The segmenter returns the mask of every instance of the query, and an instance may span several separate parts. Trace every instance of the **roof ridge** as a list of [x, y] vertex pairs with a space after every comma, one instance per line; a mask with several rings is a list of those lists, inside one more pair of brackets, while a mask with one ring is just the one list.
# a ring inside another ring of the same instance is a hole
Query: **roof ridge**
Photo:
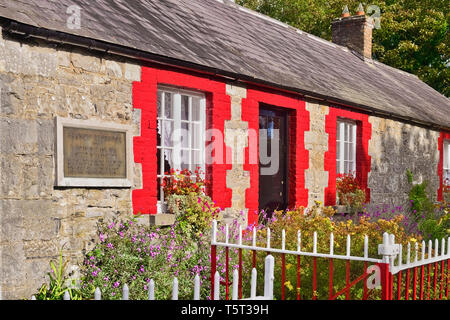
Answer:
[[[346, 52], [357, 55], [359, 58], [359, 55], [354, 52], [347, 47], [334, 43], [333, 42], [310, 33], [298, 28], [266, 15], [251, 9], [247, 8], [236, 3], [235, 0], [214, 0], [226, 5], [235, 7], [237, 9], [263, 19], [292, 30], [301, 35], [305, 34], [307, 37], [319, 42], [335, 48], [338, 48]], [[369, 59], [360, 57], [363, 61], [388, 67], [389, 68], [402, 74], [415, 77], [418, 79], [421, 79], [416, 75], [408, 72], [388, 65], [381, 62], [373, 58]]]

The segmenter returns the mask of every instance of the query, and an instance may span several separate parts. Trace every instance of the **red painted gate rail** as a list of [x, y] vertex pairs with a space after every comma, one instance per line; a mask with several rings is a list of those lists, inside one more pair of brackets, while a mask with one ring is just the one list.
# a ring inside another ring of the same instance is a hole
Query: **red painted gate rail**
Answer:
[[[404, 300], [448, 299], [449, 291], [450, 265], [450, 236], [447, 240], [447, 249], [445, 253], [446, 240], [442, 239], [439, 249], [439, 241], [435, 240], [434, 249], [430, 240], [428, 244], [428, 251], [426, 255], [426, 243], [422, 242], [420, 256], [418, 250], [419, 246], [416, 242], [412, 262], [411, 244], [408, 244], [405, 264], [402, 245], [395, 243], [395, 236], [387, 233], [383, 234], [383, 243], [378, 245], [378, 254], [382, 257], [378, 259], [368, 257], [368, 237], [364, 236], [364, 253], [362, 257], [351, 255], [351, 236], [347, 236], [346, 255], [339, 255], [334, 253], [334, 238], [332, 232], [330, 236], [329, 252], [325, 253], [317, 252], [317, 232], [314, 232], [313, 239], [312, 252], [302, 251], [301, 242], [301, 231], [297, 232], [297, 251], [285, 249], [285, 230], [282, 231], [281, 240], [281, 248], [272, 248], [270, 242], [271, 238], [270, 229], [267, 229], [266, 247], [256, 245], [256, 229], [253, 228], [251, 244], [243, 244], [242, 237], [242, 228], [239, 226], [239, 237], [237, 243], [230, 243], [229, 239], [228, 224], [225, 230], [225, 238], [223, 242], [217, 240], [217, 221], [213, 221], [211, 244], [211, 298], [214, 294], [214, 277], [217, 271], [218, 247], [223, 247], [225, 251], [225, 272], [223, 272], [223, 281], [219, 283], [225, 286], [225, 299], [229, 300], [229, 288], [231, 284], [229, 273], [230, 267], [230, 248], [238, 251], [238, 298], [243, 299], [243, 285], [242, 281], [243, 265], [243, 251], [246, 250], [252, 253], [252, 267], [256, 268], [257, 252], [263, 252], [280, 255], [281, 261], [281, 300], [286, 299], [286, 255], [296, 256], [296, 278], [297, 300], [300, 300], [302, 257], [312, 257], [312, 287], [313, 291], [311, 299], [317, 299], [317, 286], [318, 282], [317, 259], [328, 259], [329, 279], [328, 300], [334, 300], [340, 298], [350, 299], [350, 289], [359, 283], [363, 282], [362, 300], [369, 299], [375, 292], [379, 291], [381, 300], [406, 299]], [[335, 292], [334, 287], [335, 260], [345, 260], [345, 287]], [[351, 282], [350, 265], [352, 261], [358, 261], [364, 263], [364, 272]]]

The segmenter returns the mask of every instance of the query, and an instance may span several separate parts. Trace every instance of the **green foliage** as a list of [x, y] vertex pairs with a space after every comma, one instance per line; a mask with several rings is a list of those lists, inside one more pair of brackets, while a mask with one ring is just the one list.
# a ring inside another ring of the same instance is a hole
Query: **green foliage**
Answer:
[[429, 239], [441, 239], [450, 235], [450, 215], [448, 214], [439, 220], [430, 218], [424, 220], [420, 222], [418, 226], [422, 233], [428, 236]]
[[191, 233], [198, 236], [208, 231], [211, 225], [212, 219], [220, 219], [220, 212], [219, 208], [215, 207], [215, 203], [207, 196], [202, 193], [196, 193], [192, 192], [184, 195], [169, 195], [167, 198], [168, 207], [170, 212], [176, 214], [179, 227], [186, 233]]
[[[301, 229], [302, 251], [313, 252], [313, 234], [317, 231], [317, 252], [324, 253], [329, 252], [330, 235], [333, 231], [334, 239], [334, 254], [346, 255], [346, 240], [348, 233], [351, 237], [351, 256], [364, 256], [364, 236], [367, 235], [369, 240], [369, 257], [380, 258], [378, 254], [378, 244], [382, 243], [383, 232], [387, 232], [395, 235], [396, 243], [402, 243], [405, 247], [408, 242], [414, 243], [418, 242], [420, 248], [421, 235], [407, 233], [402, 225], [403, 215], [398, 215], [390, 220], [362, 217], [356, 222], [349, 220], [340, 221], [334, 217], [329, 218], [328, 214], [321, 215], [316, 212], [324, 212], [328, 209], [318, 205], [312, 210], [301, 209], [283, 212], [276, 212], [266, 226], [258, 231], [257, 243], [261, 246], [265, 246], [268, 226], [271, 231], [271, 248], [281, 248], [281, 232], [285, 229], [286, 249], [297, 251], [297, 231]], [[300, 296], [302, 300], [310, 300], [313, 295], [313, 272], [314, 258], [306, 256], [301, 256], [301, 283]], [[286, 281], [284, 282], [286, 299], [293, 300], [297, 299], [297, 257], [293, 255], [286, 255]], [[316, 294], [319, 299], [329, 299], [329, 259], [317, 258], [317, 281]], [[346, 287], [346, 264], [345, 260], [334, 259], [333, 277], [334, 294]], [[275, 272], [274, 289], [275, 299], [281, 299], [281, 260], [279, 254], [274, 254], [275, 260]], [[350, 265], [351, 282], [364, 273], [364, 262], [352, 261]], [[361, 282], [350, 289], [350, 299], [363, 299], [363, 284]], [[264, 270], [263, 261], [266, 255], [265, 251], [257, 254], [257, 262], [258, 274], [263, 274]], [[368, 299], [380, 299], [380, 291], [374, 291]], [[258, 283], [258, 292], [263, 292], [263, 283]], [[248, 256], [244, 263], [250, 264], [252, 260]], [[345, 295], [337, 297], [345, 300]], [[404, 253], [406, 258], [406, 249]]]
[[413, 184], [413, 175], [411, 171], [407, 169], [407, 174], [409, 183], [412, 184], [409, 194], [409, 199], [411, 204], [410, 209], [411, 213], [415, 218], [418, 223], [418, 229], [427, 239], [441, 239], [446, 236], [450, 235], [450, 206], [448, 202], [444, 200], [441, 204], [434, 204], [429, 195], [428, 190], [428, 183], [427, 181], [417, 184]]
[[417, 221], [421, 218], [429, 217], [433, 214], [434, 210], [434, 204], [430, 197], [428, 193], [428, 181], [425, 180], [421, 183], [413, 184], [413, 176], [412, 172], [408, 169], [406, 174], [409, 182], [412, 186], [409, 192], [409, 198], [411, 205], [411, 213], [415, 216]]
[[[448, 31], [450, 18], [448, 2], [440, 0], [374, 0], [365, 5], [366, 15], [373, 15], [373, 12], [368, 12], [368, 5], [377, 5], [381, 11], [381, 24], [379, 29], [374, 29], [373, 36], [373, 52], [374, 58], [388, 65], [416, 75], [423, 81], [435, 89], [448, 97], [450, 93], [450, 75], [448, 65], [450, 57], [450, 37]], [[355, 14], [360, 0], [237, 0], [238, 4], [245, 6], [327, 40], [331, 40], [331, 20], [340, 17], [344, 6], [348, 4], [351, 14]]]
[[[65, 270], [69, 261], [70, 260], [63, 261], [63, 246], [60, 251], [59, 260], [57, 265], [53, 260], [50, 262], [51, 272], [47, 274], [49, 275], [50, 282], [49, 286], [45, 283], [42, 285], [37, 294], [34, 295], [37, 300], [63, 300], [64, 295], [66, 291], [69, 293], [71, 300], [81, 300], [81, 294], [77, 288], [73, 287], [68, 287], [67, 284], [68, 280], [66, 276]], [[75, 286], [75, 281], [72, 279], [72, 286]]]

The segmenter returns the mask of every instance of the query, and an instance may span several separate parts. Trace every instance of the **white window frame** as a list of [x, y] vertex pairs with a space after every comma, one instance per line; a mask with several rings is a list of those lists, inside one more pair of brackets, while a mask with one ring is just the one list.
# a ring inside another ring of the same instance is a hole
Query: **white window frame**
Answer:
[[[164, 170], [164, 150], [168, 149], [172, 151], [172, 157], [173, 165], [172, 169], [181, 169], [181, 150], [189, 151], [189, 156], [188, 169], [193, 172], [192, 177], [196, 177], [193, 171], [199, 166], [203, 179], [205, 172], [205, 143], [206, 121], [206, 99], [203, 93], [165, 86], [158, 86], [158, 94], [162, 91], [161, 100], [161, 116], [157, 114], [157, 122], [161, 121], [161, 146], [157, 145], [157, 149], [161, 150], [160, 155], [160, 167], [157, 168], [157, 178], [161, 180], [166, 176]], [[164, 146], [164, 138], [163, 134], [166, 120], [173, 122], [172, 141], [172, 147], [168, 147]], [[202, 139], [199, 143], [199, 148], [193, 148], [192, 143], [192, 125], [200, 124], [200, 135]], [[170, 93], [172, 96], [172, 121], [165, 118], [165, 93]], [[192, 120], [192, 97], [200, 98], [200, 102], [199, 121]], [[188, 123], [188, 137], [183, 137], [188, 139], [188, 149], [182, 146], [182, 137], [175, 133], [180, 132], [182, 123]], [[181, 110], [182, 102], [182, 96], [189, 96], [189, 103], [188, 120], [182, 120]], [[164, 195], [162, 186], [160, 186], [160, 196], [158, 200], [158, 213], [163, 213], [165, 204]], [[192, 159], [192, 151], [199, 152], [201, 164], [199, 165], [195, 164], [195, 169]]]
[[445, 182], [447, 178], [448, 179], [450, 180], [450, 140], [444, 140], [443, 143], [443, 181]]
[[[347, 119], [338, 118], [337, 123], [337, 129], [336, 142], [339, 147], [339, 152], [336, 152], [336, 156], [337, 174], [341, 174], [356, 173], [356, 158], [357, 138], [356, 140], [357, 132], [357, 122]], [[347, 139], [345, 139], [345, 130], [347, 129], [349, 133]], [[345, 169], [345, 163], [349, 163], [347, 171]], [[352, 159], [350, 161], [350, 154], [352, 155]], [[345, 146], [348, 145], [348, 148]]]

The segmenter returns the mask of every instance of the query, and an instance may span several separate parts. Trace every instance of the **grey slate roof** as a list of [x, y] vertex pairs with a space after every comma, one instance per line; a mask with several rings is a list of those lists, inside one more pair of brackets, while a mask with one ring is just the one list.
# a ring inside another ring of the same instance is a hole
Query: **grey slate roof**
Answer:
[[[366, 62], [344, 48], [238, 6], [229, 1], [211, 0], [23, 0], [0, 0], [0, 16], [25, 24], [117, 44], [155, 54], [257, 79], [277, 86], [302, 90], [375, 109], [379, 111], [438, 125], [450, 128], [450, 100], [427, 85], [414, 76], [377, 62]], [[75, 4], [81, 7], [81, 29], [70, 30], [65, 23], [69, 15], [66, 11], [69, 6]]]

